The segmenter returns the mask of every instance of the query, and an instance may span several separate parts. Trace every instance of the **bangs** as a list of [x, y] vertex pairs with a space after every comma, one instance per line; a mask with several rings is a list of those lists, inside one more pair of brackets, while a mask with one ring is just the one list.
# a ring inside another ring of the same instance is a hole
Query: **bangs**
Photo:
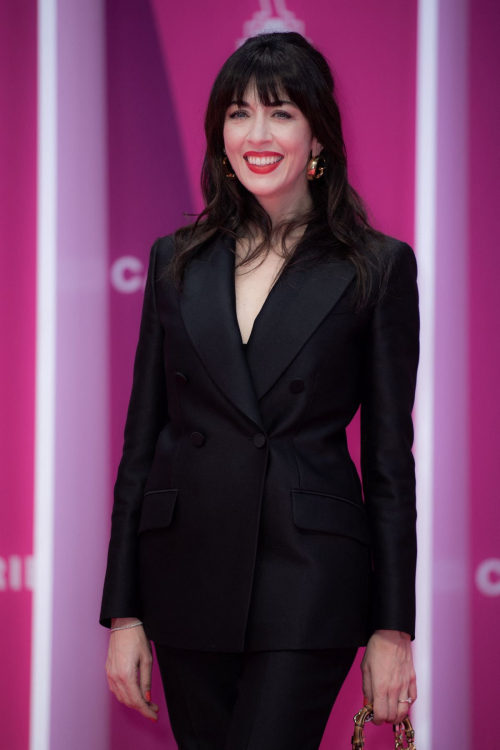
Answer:
[[225, 108], [229, 107], [230, 103], [234, 101], [241, 107], [245, 99], [245, 93], [248, 87], [255, 92], [259, 103], [267, 107], [281, 103], [287, 100], [296, 105], [304, 114], [308, 114], [308, 98], [301, 84], [302, 75], [294, 69], [296, 65], [291, 64], [290, 57], [280, 54], [276, 51], [271, 55], [266, 49], [242, 70], [235, 66], [227, 78], [224, 92]]

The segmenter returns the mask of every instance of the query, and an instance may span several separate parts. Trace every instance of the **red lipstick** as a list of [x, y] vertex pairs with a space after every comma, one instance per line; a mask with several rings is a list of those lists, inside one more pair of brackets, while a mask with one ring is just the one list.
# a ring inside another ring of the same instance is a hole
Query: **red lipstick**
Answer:
[[[266, 174], [275, 170], [284, 158], [282, 154], [276, 152], [266, 151], [260, 152], [248, 151], [243, 155], [249, 169], [256, 174]], [[249, 163], [247, 156], [260, 157], [281, 157], [275, 162], [261, 166]]]

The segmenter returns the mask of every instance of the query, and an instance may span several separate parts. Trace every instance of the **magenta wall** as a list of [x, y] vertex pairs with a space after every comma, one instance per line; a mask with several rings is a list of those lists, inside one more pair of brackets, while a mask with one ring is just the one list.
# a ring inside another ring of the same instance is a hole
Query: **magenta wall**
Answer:
[[[109, 322], [110, 360], [111, 466], [108, 501], [113, 497], [112, 489], [122, 449], [124, 422], [132, 381], [132, 370], [139, 329], [140, 312], [150, 247], [157, 237], [172, 232], [183, 223], [183, 211], [193, 211], [186, 156], [182, 144], [175, 103], [172, 99], [169, 77], [163, 63], [162, 47], [150, 5], [142, 0], [108, 0], [106, 7], [107, 47], [108, 172], [110, 313]], [[124, 750], [146, 746], [152, 750], [175, 746], [171, 734], [156, 663], [151, 698], [161, 706], [159, 724], [155, 725], [110, 697], [112, 746]]]
[[109, 440], [108, 339], [106, 324], [108, 313], [108, 238], [106, 104], [105, 26], [102, 0], [58, 0], [55, 29], [57, 62], [55, 113], [56, 117], [55, 252], [56, 261], [54, 386], [56, 391], [54, 417], [53, 566], [52, 621], [50, 647], [50, 722], [45, 744], [35, 731], [31, 750], [85, 750], [104, 750], [108, 744], [109, 713], [105, 704], [109, 694], [104, 667], [108, 647], [92, 614], [100, 608], [100, 581], [105, 564], [108, 535]]
[[476, 0], [470, 3], [469, 18], [469, 152], [469, 220], [468, 231], [469, 253], [469, 324], [468, 328], [469, 364], [469, 410], [467, 415], [470, 445], [470, 463], [469, 506], [471, 537], [471, 566], [469, 572], [471, 599], [471, 711], [473, 736], [477, 738], [494, 714], [500, 661], [498, 655], [498, 641], [500, 630], [500, 513], [499, 492], [500, 478], [499, 445], [500, 403], [499, 391], [500, 353], [498, 286], [500, 275], [500, 254], [498, 248], [496, 220], [500, 203], [500, 154], [497, 125], [500, 115], [500, 91], [498, 85], [498, 72], [500, 68], [500, 49], [498, 43], [500, 24], [500, 6], [493, 0]]
[[36, 2], [32, 0], [0, 0], [0, 249], [1, 257], [0, 290], [0, 409], [2, 428], [0, 434], [0, 620], [2, 624], [0, 655], [2, 679], [0, 683], [0, 746], [23, 750], [28, 747], [30, 685], [33, 521], [36, 294], [37, 89], [37, 39]]

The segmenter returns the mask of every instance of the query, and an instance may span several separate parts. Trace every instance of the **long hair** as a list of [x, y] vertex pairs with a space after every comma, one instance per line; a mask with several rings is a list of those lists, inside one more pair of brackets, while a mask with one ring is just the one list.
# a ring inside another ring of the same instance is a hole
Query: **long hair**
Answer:
[[[295, 32], [277, 32], [254, 35], [229, 57], [220, 70], [211, 90], [205, 116], [206, 151], [201, 174], [201, 186], [205, 208], [190, 225], [179, 228], [174, 234], [175, 254], [165, 273], [180, 291], [185, 268], [202, 246], [218, 232], [236, 238], [250, 234], [256, 229], [263, 238], [241, 265], [248, 263], [261, 254], [266, 255], [272, 245], [281, 244], [281, 252], [285, 259], [278, 278], [299, 260], [324, 261], [347, 258], [356, 266], [357, 279], [354, 300], [359, 311], [367, 300], [370, 289], [370, 266], [378, 267], [381, 258], [380, 243], [384, 243], [385, 235], [371, 226], [365, 202], [348, 183], [347, 158], [333, 76], [326, 58], [300, 34]], [[236, 178], [231, 179], [226, 176], [231, 167], [229, 163], [223, 164], [224, 152], [223, 130], [228, 107], [235, 100], [241, 107], [248, 84], [253, 85], [259, 101], [265, 106], [271, 106], [285, 97], [295, 103], [308, 121], [313, 134], [323, 146], [321, 153], [324, 174], [319, 178], [308, 182], [312, 203], [310, 210], [280, 222], [273, 227], [270, 217], [253, 194]], [[291, 246], [286, 239], [297, 236], [299, 227], [308, 227], [307, 238]]]

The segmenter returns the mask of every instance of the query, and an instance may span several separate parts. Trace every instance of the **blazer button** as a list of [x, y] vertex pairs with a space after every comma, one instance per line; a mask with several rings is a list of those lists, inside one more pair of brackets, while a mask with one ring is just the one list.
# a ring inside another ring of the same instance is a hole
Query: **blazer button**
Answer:
[[204, 442], [205, 439], [202, 433], [196, 431], [191, 433], [190, 438], [192, 442], [195, 446], [201, 446]]
[[187, 384], [188, 380], [187, 376], [180, 372], [176, 372], [174, 375], [176, 381], [179, 385], [183, 385]]
[[254, 437], [253, 442], [254, 440], [254, 443], [257, 448], [261, 448], [265, 445], [266, 441], [266, 436], [262, 433], [257, 433]]
[[299, 378], [292, 380], [289, 385], [289, 387], [292, 393], [298, 393], [303, 391], [305, 387], [305, 384], [303, 380]]

